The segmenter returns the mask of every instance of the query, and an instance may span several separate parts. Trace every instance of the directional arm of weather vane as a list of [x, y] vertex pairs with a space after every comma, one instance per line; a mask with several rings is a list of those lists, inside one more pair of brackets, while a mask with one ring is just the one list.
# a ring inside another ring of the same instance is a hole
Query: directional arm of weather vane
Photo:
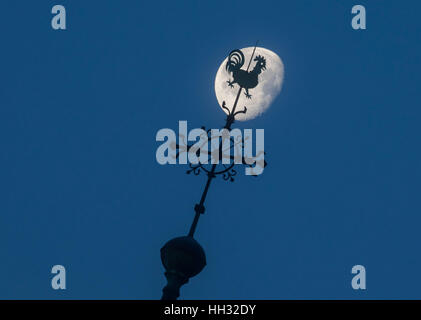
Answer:
[[[256, 157], [246, 157], [242, 156], [240, 165], [241, 164], [245, 165], [249, 167], [253, 167], [253, 164], [255, 164], [263, 167], [264, 169], [267, 165], [267, 163], [264, 159], [262, 164], [262, 160], [257, 160], [255, 159], [259, 156], [257, 154]], [[233, 160], [237, 159], [236, 158], [235, 156], [231, 155], [230, 154], [230, 159]], [[266, 152], [263, 152], [263, 154], [266, 154]]]
[[[181, 137], [184, 139], [183, 144], [184, 145], [181, 145], [176, 143], [170, 148], [177, 150], [176, 156], [175, 157], [176, 159], [179, 158], [179, 157], [182, 152], [186, 152], [188, 153], [194, 144], [187, 144], [184, 136]], [[203, 126], [200, 128], [205, 131], [209, 136], [209, 132], [211, 131], [211, 129], [205, 130], [207, 129]]]
[[[213, 175], [223, 174], [223, 179], [231, 182], [235, 180], [232, 177], [236, 175], [236, 171], [232, 168], [237, 164], [242, 164], [248, 167], [252, 168], [257, 165], [264, 168], [267, 166], [267, 162], [263, 159], [259, 160], [256, 159], [263, 153], [265, 156], [266, 152], [260, 151], [256, 156], [252, 157], [248, 157], [244, 156], [241, 151], [241, 156], [233, 155], [224, 153], [229, 149], [231, 149], [239, 143], [235, 143], [228, 148], [224, 149], [221, 156], [226, 159], [229, 158], [232, 162], [228, 165], [221, 163], [219, 163], [225, 167], [221, 170], [213, 171]], [[192, 171], [196, 175], [200, 174], [201, 170], [209, 174], [211, 172], [204, 167], [202, 163], [198, 162], [200, 163], [194, 165], [189, 163], [191, 169], [186, 171], [189, 175]], [[180, 157], [179, 156], [181, 152], [189, 152], [189, 151], [193, 145], [183, 145], [181, 146], [177, 144], [176, 147], [178, 151], [176, 157]], [[200, 150], [205, 153], [210, 157], [214, 156], [219, 153], [218, 151]], [[243, 145], [244, 141], [241, 142], [241, 148], [244, 149]], [[252, 174], [254, 177], [258, 176]], [[211, 130], [207, 130], [208, 133]], [[221, 161], [224, 159], [218, 159]]]

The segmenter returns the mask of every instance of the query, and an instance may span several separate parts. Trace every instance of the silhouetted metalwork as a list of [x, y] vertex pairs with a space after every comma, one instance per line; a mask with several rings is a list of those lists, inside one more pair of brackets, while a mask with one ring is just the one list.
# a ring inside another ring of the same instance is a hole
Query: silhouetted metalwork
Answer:
[[189, 278], [193, 277], [202, 271], [206, 264], [206, 260], [204, 250], [194, 238], [189, 236], [184, 236], [173, 239], [166, 243], [161, 250], [161, 260], [166, 270], [165, 275], [167, 279], [167, 285], [164, 287], [163, 292], [162, 300], [176, 300], [179, 296], [179, 290], [182, 285], [188, 282]]
[[[162, 300], [174, 300], [178, 298], [180, 288], [183, 284], [187, 283], [189, 279], [202, 271], [206, 264], [206, 259], [204, 250], [194, 238], [194, 234], [201, 214], [204, 214], [205, 208], [204, 204], [212, 180], [218, 175], [222, 175], [224, 180], [234, 182], [234, 177], [237, 173], [234, 168], [235, 164], [233, 160], [229, 165], [221, 163], [223, 153], [221, 140], [219, 147], [218, 163], [212, 163], [209, 168], [204, 164], [200, 163], [196, 164], [190, 164], [190, 169], [185, 173], [190, 174], [198, 175], [202, 172], [207, 173], [207, 180], [199, 203], [194, 206], [195, 215], [187, 236], [175, 238], [166, 243], [161, 250], [161, 260], [166, 271], [165, 274], [168, 283], [163, 290]], [[244, 55], [242, 51], [237, 49], [229, 53], [226, 69], [233, 74], [233, 81], [227, 81], [230, 88], [237, 82], [239, 89], [235, 101], [231, 110], [226, 106], [225, 100], [222, 104], [222, 108], [227, 112], [226, 124], [223, 128], [230, 131], [231, 127], [235, 120], [236, 115], [248, 112], [246, 107], [239, 111], [236, 111], [238, 101], [242, 91], [244, 88], [246, 97], [250, 99], [249, 89], [255, 88], [258, 84], [258, 76], [262, 71], [266, 69], [266, 62], [265, 58], [259, 55], [253, 60], [257, 44], [256, 44], [246, 70], [240, 69], [244, 64]], [[241, 143], [241, 147], [244, 147], [243, 139], [237, 142], [230, 136], [230, 148], [234, 148], [237, 143]], [[252, 167], [250, 159], [241, 155], [241, 164]], [[256, 65], [252, 71], [248, 71], [252, 61], [256, 61]], [[176, 145], [178, 158], [180, 153], [181, 145]], [[208, 157], [213, 157], [212, 151], [207, 150]], [[192, 145], [187, 145], [185, 152], [189, 152]], [[230, 159], [234, 160], [234, 156], [230, 155]], [[209, 137], [210, 130], [206, 131]], [[266, 160], [263, 165], [266, 166]]]
[[[225, 149], [220, 147], [216, 155], [212, 150], [198, 149], [196, 153], [205, 153], [208, 157], [208, 163], [205, 164], [201, 162], [195, 164], [189, 163], [190, 168], [185, 172], [188, 174], [193, 173], [194, 175], [198, 175], [202, 172], [208, 174], [212, 172], [212, 169], [209, 164], [214, 160], [219, 162], [220, 169], [216, 168], [213, 173], [214, 176], [222, 175], [224, 180], [233, 182], [236, 171], [232, 168], [237, 164], [242, 164], [249, 167], [253, 167], [253, 158], [249, 157], [243, 156], [244, 142], [244, 138], [241, 136], [239, 140], [235, 141], [234, 137], [229, 137], [229, 146]], [[207, 130], [208, 140], [219, 139], [219, 136], [215, 137], [211, 137], [211, 130]], [[235, 148], [241, 148], [240, 156], [237, 159]], [[230, 159], [230, 163], [228, 164], [221, 163], [224, 158]], [[189, 152], [193, 145], [187, 145], [185, 152]], [[230, 153], [226, 154], [228, 149], [233, 150], [234, 155]], [[176, 148], [180, 149], [181, 148], [177, 143]], [[179, 151], [175, 157], [179, 157]], [[208, 144], [207, 140], [204, 144]], [[235, 114], [241, 113], [239, 111]], [[206, 130], [203, 126], [202, 129]]]
[[253, 70], [249, 72], [248, 70], [250, 65], [248, 67], [246, 71], [241, 69], [244, 63], [244, 55], [241, 50], [236, 49], [232, 51], [229, 55], [228, 60], [226, 66], [226, 70], [232, 73], [233, 77], [233, 81], [227, 81], [228, 85], [233, 88], [233, 84], [237, 83], [240, 87], [245, 89], [245, 93], [246, 97], [250, 99], [249, 89], [255, 88], [258, 84], [258, 76], [262, 71], [266, 69], [266, 62], [265, 58], [259, 55], [253, 61], [257, 61], [255, 66]]

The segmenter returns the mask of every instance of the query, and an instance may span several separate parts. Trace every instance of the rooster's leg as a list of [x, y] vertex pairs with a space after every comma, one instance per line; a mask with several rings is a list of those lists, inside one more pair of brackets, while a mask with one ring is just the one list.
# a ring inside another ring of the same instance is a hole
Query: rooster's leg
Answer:
[[248, 88], [245, 88], [245, 94], [248, 99], [251, 99], [252, 95], [249, 94]]
[[234, 86], [233, 85], [235, 82], [235, 80], [231, 81], [228, 80], [227, 82], [229, 87], [233, 88]]

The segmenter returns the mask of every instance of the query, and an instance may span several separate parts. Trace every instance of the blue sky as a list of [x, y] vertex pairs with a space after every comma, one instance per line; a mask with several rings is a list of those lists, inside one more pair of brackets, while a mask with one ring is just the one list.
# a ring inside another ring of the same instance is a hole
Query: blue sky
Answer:
[[[195, 235], [206, 251], [208, 264], [202, 273], [181, 289], [182, 299], [322, 299], [421, 298], [420, 211], [420, 106], [421, 56], [419, 11], [421, 4], [413, 1], [268, 1], [63, 1], [3, 1], [0, 6], [1, 49], [0, 54], [0, 254], [0, 299], [158, 299], [165, 281], [158, 251], [167, 240], [187, 232], [207, 177], [186, 175], [184, 166], [161, 166], [155, 161], [156, 133], [161, 128], [177, 129], [179, 120], [188, 120], [189, 127], [219, 128], [226, 120], [214, 96], [213, 80], [220, 63], [232, 49], [252, 46], [258, 39], [260, 45], [278, 53], [285, 65], [285, 80], [281, 94], [262, 117], [236, 125], [241, 128], [265, 128], [266, 171], [257, 178], [241, 176], [232, 184], [219, 179], [213, 182], [206, 203], [206, 210]], [[67, 31], [54, 31], [51, 27], [51, 7], [57, 3], [67, 7]], [[367, 31], [355, 31], [350, 27], [352, 5], [363, 4], [367, 10]], [[67, 271], [67, 290], [57, 292], [50, 287], [52, 265], [63, 264]], [[360, 263], [367, 269], [367, 291], [353, 291], [351, 268]]]

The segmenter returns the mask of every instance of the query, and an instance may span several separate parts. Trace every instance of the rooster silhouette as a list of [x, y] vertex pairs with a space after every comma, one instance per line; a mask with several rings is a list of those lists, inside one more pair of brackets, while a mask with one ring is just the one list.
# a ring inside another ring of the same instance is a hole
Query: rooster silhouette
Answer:
[[226, 66], [226, 70], [232, 73], [233, 77], [233, 81], [227, 81], [228, 85], [232, 88], [234, 87], [233, 84], [237, 83], [240, 87], [245, 89], [245, 94], [248, 99], [251, 99], [251, 95], [249, 93], [249, 89], [252, 89], [256, 87], [258, 83], [258, 75], [266, 69], [266, 61], [264, 57], [259, 55], [255, 57], [253, 61], [257, 61], [255, 66], [252, 71], [242, 70], [241, 68], [244, 63], [244, 55], [242, 51], [238, 49], [232, 51], [229, 55], [228, 60]]

